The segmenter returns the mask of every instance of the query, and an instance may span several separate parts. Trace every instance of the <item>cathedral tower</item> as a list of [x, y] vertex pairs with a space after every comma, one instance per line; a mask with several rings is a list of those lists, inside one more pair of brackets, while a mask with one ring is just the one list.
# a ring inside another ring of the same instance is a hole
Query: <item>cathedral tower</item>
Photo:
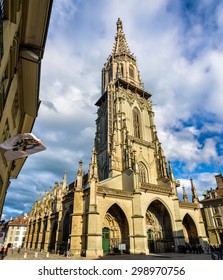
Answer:
[[[99, 177], [100, 181], [123, 174], [124, 177], [129, 177], [133, 170], [138, 173], [138, 183], [148, 183], [157, 184], [157, 180], [162, 180], [165, 178], [173, 178], [171, 169], [167, 165], [165, 157], [160, 143], [157, 136], [156, 128], [154, 124], [154, 114], [152, 110], [152, 104], [150, 100], [151, 94], [144, 90], [137, 64], [135, 56], [131, 52], [126, 41], [125, 35], [123, 31], [122, 22], [118, 18], [117, 25], [117, 32], [112, 53], [108, 58], [102, 70], [102, 95], [96, 104], [98, 107], [98, 117], [96, 122], [97, 128], [95, 140], [95, 145], [98, 156]], [[133, 177], [131, 186], [128, 184], [128, 189], [133, 188]], [[127, 188], [125, 184], [123, 187]]]
[[[105, 253], [122, 251], [137, 254], [155, 252], [176, 251], [178, 246], [189, 242], [202, 243], [205, 239], [205, 233], [200, 213], [199, 205], [197, 199], [192, 202], [178, 200], [177, 189], [180, 184], [174, 178], [170, 162], [167, 163], [161, 144], [158, 138], [152, 109], [151, 94], [144, 89], [135, 57], [131, 52], [126, 40], [123, 30], [122, 21], [118, 18], [117, 25], [117, 32], [113, 49], [102, 70], [101, 96], [96, 103], [98, 107], [98, 117], [96, 121], [95, 147], [93, 151], [90, 167], [88, 185], [89, 189], [85, 190], [84, 200], [87, 211], [84, 215], [85, 219], [84, 242], [87, 256], [101, 255]], [[189, 232], [190, 227], [194, 227], [193, 233]], [[99, 173], [92, 177], [92, 171]]]

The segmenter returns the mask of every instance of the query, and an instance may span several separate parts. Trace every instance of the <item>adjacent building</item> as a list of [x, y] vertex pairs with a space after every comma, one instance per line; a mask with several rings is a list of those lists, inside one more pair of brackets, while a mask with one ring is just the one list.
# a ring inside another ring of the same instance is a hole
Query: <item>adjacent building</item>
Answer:
[[203, 205], [203, 212], [204, 220], [206, 225], [207, 235], [208, 235], [210, 244], [214, 245], [218, 245], [223, 244], [223, 178], [222, 174], [219, 174], [215, 176], [217, 185], [216, 189], [211, 189], [204, 192], [204, 199], [199, 202]]
[[66, 173], [61, 183], [55, 183], [54, 188], [44, 195], [42, 199], [38, 199], [31, 210], [25, 243], [26, 248], [60, 251], [69, 250], [74, 255], [81, 255], [95, 257], [105, 254], [123, 252], [133, 254], [144, 254], [177, 251], [180, 245], [199, 244], [206, 246], [207, 240], [202, 216], [195, 187], [192, 178], [191, 183], [192, 201], [188, 202], [187, 195], [184, 190], [183, 200], [179, 199], [177, 190], [180, 186], [180, 182], [175, 179], [171, 164], [166, 158], [160, 142], [155, 124], [150, 92], [146, 91], [143, 85], [135, 56], [131, 53], [123, 30], [122, 21], [118, 18], [117, 25], [117, 32], [113, 49], [102, 70], [101, 95], [96, 104], [98, 110], [97, 112], [95, 142], [92, 152], [88, 173], [84, 175], [82, 160], [80, 161], [76, 180], [67, 186]]
[[6, 245], [10, 243], [12, 248], [16, 248], [23, 247], [25, 239], [26, 230], [29, 218], [27, 214], [24, 214], [24, 216], [18, 216], [8, 223], [8, 228], [6, 236], [4, 242]]
[[[40, 104], [39, 96], [40, 76], [41, 61], [43, 57], [50, 17], [52, 4], [52, 0], [0, 0], [0, 143], [15, 135], [22, 133], [27, 133], [31, 132], [38, 113], [38, 109]], [[1, 150], [0, 153], [0, 218], [2, 214], [2, 210], [7, 190], [10, 184], [10, 179], [17, 177], [26, 159], [20, 159], [13, 161], [6, 161]]]

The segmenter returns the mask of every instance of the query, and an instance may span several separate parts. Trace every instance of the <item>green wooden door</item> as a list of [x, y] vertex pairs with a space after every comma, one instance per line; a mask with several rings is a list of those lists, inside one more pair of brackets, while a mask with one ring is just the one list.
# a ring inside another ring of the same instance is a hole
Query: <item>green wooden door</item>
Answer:
[[109, 242], [110, 232], [109, 228], [103, 228], [102, 233], [102, 247], [103, 251], [105, 254], [109, 253], [110, 245], [109, 247]]
[[147, 234], [148, 234], [147, 238], [148, 236], [148, 246], [150, 253], [154, 253], [155, 251], [154, 241], [153, 237], [153, 233], [151, 229], [149, 229]]

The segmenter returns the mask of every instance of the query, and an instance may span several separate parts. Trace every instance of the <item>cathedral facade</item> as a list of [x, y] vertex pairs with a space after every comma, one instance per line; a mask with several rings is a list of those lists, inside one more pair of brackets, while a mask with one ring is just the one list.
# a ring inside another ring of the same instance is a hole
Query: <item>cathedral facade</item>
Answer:
[[151, 94], [145, 90], [142, 83], [135, 56], [130, 51], [123, 31], [122, 22], [118, 18], [117, 25], [117, 32], [113, 49], [102, 70], [102, 93], [95, 105], [98, 107], [96, 125], [95, 144], [93, 148], [88, 173], [84, 175], [81, 161], [80, 161], [76, 181], [67, 186], [65, 173], [62, 184], [55, 183], [54, 188], [35, 203], [30, 214], [30, 218], [25, 243], [26, 247], [32, 249], [61, 251], [70, 250], [71, 254], [92, 257], [101, 256], [105, 254], [122, 252], [133, 254], [144, 254], [177, 251], [180, 245], [195, 244], [206, 245], [207, 239], [195, 187], [191, 178], [192, 203], [188, 201], [187, 194], [183, 191], [183, 200], [179, 199], [177, 189], [180, 185], [179, 181], [175, 180], [171, 165], [166, 158], [157, 134], [151, 100]]

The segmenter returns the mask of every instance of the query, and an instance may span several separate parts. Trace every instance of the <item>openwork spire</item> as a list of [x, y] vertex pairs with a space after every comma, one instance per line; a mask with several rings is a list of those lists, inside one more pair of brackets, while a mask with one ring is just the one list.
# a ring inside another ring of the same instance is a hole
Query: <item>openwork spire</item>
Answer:
[[132, 55], [129, 48], [126, 40], [125, 35], [123, 31], [122, 21], [121, 21], [119, 17], [117, 23], [117, 34], [115, 38], [115, 43], [113, 49], [112, 55], [114, 55], [127, 54], [132, 56]]

